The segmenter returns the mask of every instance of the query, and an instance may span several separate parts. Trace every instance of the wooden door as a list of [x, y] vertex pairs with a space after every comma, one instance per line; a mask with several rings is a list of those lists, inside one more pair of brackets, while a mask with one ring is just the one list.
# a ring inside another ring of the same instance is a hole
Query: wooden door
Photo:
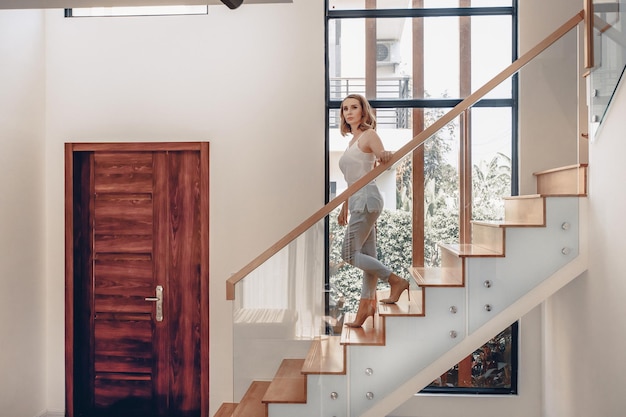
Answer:
[[208, 144], [144, 144], [67, 144], [66, 149], [66, 383], [68, 416], [200, 417], [208, 413]]

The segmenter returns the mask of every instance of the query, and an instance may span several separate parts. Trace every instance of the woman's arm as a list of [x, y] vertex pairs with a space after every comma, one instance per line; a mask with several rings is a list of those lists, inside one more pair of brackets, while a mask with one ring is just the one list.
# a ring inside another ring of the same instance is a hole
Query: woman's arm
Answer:
[[340, 226], [344, 226], [348, 224], [348, 201], [345, 201], [342, 206], [340, 212], [338, 216], [338, 223]]
[[360, 142], [362, 146], [362, 151], [370, 153], [374, 153], [379, 163], [386, 163], [392, 158], [393, 152], [385, 150], [382, 142], [378, 134], [374, 130], [370, 130], [367, 135], [363, 135]]

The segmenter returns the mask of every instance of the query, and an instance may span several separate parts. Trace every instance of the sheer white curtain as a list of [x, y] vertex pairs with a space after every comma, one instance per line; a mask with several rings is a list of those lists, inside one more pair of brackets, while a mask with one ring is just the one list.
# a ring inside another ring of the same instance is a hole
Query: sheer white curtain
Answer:
[[323, 221], [318, 223], [292, 243], [293, 247], [290, 248], [290, 267], [292, 280], [291, 285], [290, 307], [296, 310], [299, 317], [296, 328], [296, 336], [308, 338], [320, 335], [324, 328], [322, 322], [324, 311], [324, 276], [325, 272], [324, 241], [324, 228]]
[[[259, 314], [246, 314], [250, 321], [255, 317], [259, 320], [265, 320], [272, 316], [268, 311], [286, 310], [288, 312], [294, 312], [297, 319], [295, 325], [295, 338], [310, 338], [320, 335], [324, 329], [323, 321], [324, 309], [324, 266], [325, 262], [324, 251], [324, 222], [320, 221], [246, 277], [240, 284], [241, 288], [240, 307], [248, 312], [255, 311]], [[290, 314], [273, 314], [276, 319], [290, 317]]]
[[241, 302], [241, 307], [247, 309], [285, 309], [289, 308], [286, 291], [289, 284], [289, 245], [260, 266], [246, 277], [240, 284], [242, 293]]

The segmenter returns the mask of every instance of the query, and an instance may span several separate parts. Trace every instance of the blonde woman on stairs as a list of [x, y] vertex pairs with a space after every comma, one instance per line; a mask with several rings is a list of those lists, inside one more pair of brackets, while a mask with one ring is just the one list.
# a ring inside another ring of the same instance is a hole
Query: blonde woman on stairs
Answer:
[[[338, 218], [339, 225], [347, 227], [342, 248], [342, 256], [345, 261], [363, 271], [361, 297], [355, 320], [345, 324], [350, 327], [361, 327], [370, 315], [373, 319], [376, 311], [376, 287], [378, 279], [390, 284], [391, 290], [388, 298], [381, 300], [382, 303], [396, 303], [404, 290], [409, 290], [409, 282], [393, 273], [390, 268], [383, 264], [377, 259], [376, 242], [376, 222], [384, 206], [383, 198], [375, 182], [372, 181], [354, 194], [342, 205]], [[339, 161], [339, 166], [349, 186], [373, 169], [377, 163], [387, 163], [394, 153], [385, 150], [381, 140], [375, 130], [376, 122], [370, 104], [362, 95], [350, 94], [342, 101], [340, 113], [341, 131], [342, 137], [351, 134], [350, 143]]]

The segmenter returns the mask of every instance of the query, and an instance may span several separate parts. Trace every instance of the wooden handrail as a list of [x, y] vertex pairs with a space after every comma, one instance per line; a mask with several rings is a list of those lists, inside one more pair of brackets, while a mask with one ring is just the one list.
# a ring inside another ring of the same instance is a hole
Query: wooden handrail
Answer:
[[594, 21], [593, 4], [593, 0], [584, 0], [584, 19], [585, 25], [584, 36], [584, 60], [586, 69], [590, 69], [594, 67], [594, 44], [593, 37]]
[[235, 300], [235, 285], [258, 267], [315, 224], [329, 214], [352, 195], [377, 177], [390, 167], [422, 144], [434, 134], [453, 120], [460, 114], [474, 104], [502, 82], [517, 72], [538, 55], [579, 24], [584, 18], [584, 10], [581, 10], [559, 28], [469, 96], [431, 125], [420, 133], [394, 153], [391, 159], [385, 164], [378, 166], [353, 184], [283, 237], [229, 278], [226, 282], [226, 294], [228, 300]]

